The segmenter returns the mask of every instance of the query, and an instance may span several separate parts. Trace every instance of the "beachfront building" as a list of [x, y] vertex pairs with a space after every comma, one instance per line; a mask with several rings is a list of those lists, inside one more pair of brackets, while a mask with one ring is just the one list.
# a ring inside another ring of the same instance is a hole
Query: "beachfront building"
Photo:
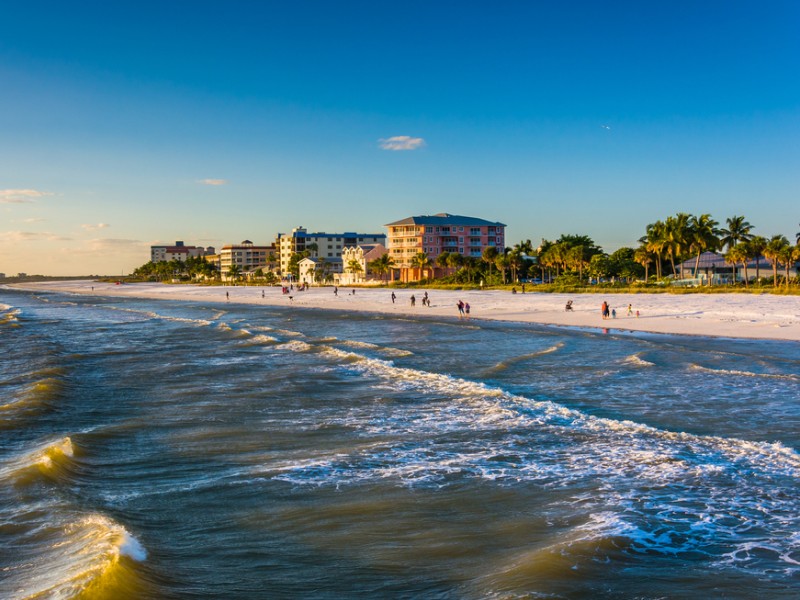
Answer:
[[734, 264], [727, 262], [724, 256], [716, 252], [703, 252], [698, 263], [696, 256], [676, 265], [679, 279], [675, 283], [685, 285], [727, 284], [737, 282], [744, 282], [745, 276], [749, 282], [759, 278], [772, 277], [772, 262], [763, 256], [749, 258], [746, 262], [746, 270], [741, 262]]
[[[219, 268], [223, 279], [227, 279], [234, 264], [239, 274], [246, 277], [259, 269], [265, 272], [269, 270], [276, 264], [276, 246], [256, 245], [250, 240], [245, 240], [238, 244], [224, 245], [219, 255]], [[269, 263], [275, 261], [274, 265]]]
[[215, 250], [212, 246], [207, 248], [196, 246], [186, 246], [183, 241], [176, 241], [174, 245], [157, 245], [151, 246], [151, 262], [155, 263], [176, 260], [184, 262], [189, 258], [195, 258], [215, 254]]
[[378, 233], [356, 233], [352, 232], [338, 233], [329, 233], [321, 232], [309, 233], [303, 226], [292, 229], [291, 233], [279, 233], [276, 242], [280, 271], [283, 276], [287, 276], [289, 272], [289, 263], [293, 254], [300, 254], [306, 252], [308, 257], [324, 259], [326, 263], [326, 270], [330, 273], [343, 273], [342, 258], [343, 249], [347, 246], [356, 246], [364, 244], [386, 244], [386, 234]]
[[439, 255], [445, 252], [457, 253], [462, 256], [480, 258], [485, 248], [496, 247], [501, 253], [505, 246], [505, 224], [472, 217], [440, 213], [435, 215], [414, 216], [387, 224], [388, 234], [388, 251], [395, 264], [395, 268], [400, 269], [400, 281], [410, 281], [422, 278], [423, 274], [437, 276], [441, 275], [440, 270], [432, 266], [425, 271], [413, 268], [413, 258], [420, 253], [425, 253], [434, 265]]
[[348, 285], [379, 280], [381, 275], [373, 272], [369, 265], [369, 263], [381, 257], [387, 253], [387, 248], [382, 244], [365, 244], [367, 245], [349, 246], [343, 248], [341, 260], [342, 264], [342, 273], [338, 275], [337, 280], [340, 285]]

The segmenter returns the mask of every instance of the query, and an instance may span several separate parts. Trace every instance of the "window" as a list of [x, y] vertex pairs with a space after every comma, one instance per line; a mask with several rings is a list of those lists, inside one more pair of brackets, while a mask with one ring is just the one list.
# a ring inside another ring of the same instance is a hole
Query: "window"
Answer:
[[427, 226], [425, 229], [426, 232], [429, 233], [433, 233], [433, 227], [431, 226]]
[[463, 226], [459, 226], [458, 230], [459, 232], [463, 232], [464, 231], [464, 227]]
[[435, 232], [438, 233], [440, 232], [440, 227], [435, 227]]
[[459, 247], [459, 249], [458, 250], [461, 255], [462, 253], [463, 255], [464, 251], [463, 247]]

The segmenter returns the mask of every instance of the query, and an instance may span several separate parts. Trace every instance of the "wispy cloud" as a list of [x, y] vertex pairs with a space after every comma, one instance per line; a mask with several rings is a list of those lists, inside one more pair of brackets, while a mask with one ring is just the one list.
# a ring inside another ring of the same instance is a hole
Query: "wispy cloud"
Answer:
[[204, 185], [217, 186], [226, 185], [229, 181], [225, 179], [218, 179], [210, 178], [208, 179], [202, 179], [197, 182]]
[[90, 231], [107, 228], [111, 225], [104, 223], [99, 223], [97, 224], [82, 224], [81, 227], [86, 230]]
[[415, 150], [425, 146], [426, 144], [424, 139], [419, 137], [403, 136], [395, 136], [379, 140], [379, 145], [381, 149], [394, 151]]
[[4, 189], [0, 191], [0, 203], [29, 203], [34, 202], [34, 199], [53, 195], [52, 193], [31, 189]]
[[22, 220], [21, 222], [26, 223], [35, 223], [44, 222], [47, 220], [45, 219], [40, 217], [37, 217], [33, 218], [27, 218]]
[[38, 232], [16, 231], [9, 231], [2, 234], [4, 241], [11, 242], [27, 242], [50, 241], [69, 241], [71, 238], [64, 237], [50, 232]]

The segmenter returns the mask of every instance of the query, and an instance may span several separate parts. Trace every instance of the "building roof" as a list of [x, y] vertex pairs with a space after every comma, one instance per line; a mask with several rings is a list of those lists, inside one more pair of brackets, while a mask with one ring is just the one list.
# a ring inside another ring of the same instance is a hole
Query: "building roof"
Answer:
[[446, 226], [450, 225], [465, 226], [496, 226], [505, 227], [505, 224], [498, 222], [493, 222], [474, 217], [456, 215], [452, 215], [448, 213], [439, 213], [435, 215], [430, 215], [414, 216], [384, 225], [387, 227], [403, 225], [419, 225]]
[[375, 260], [381, 257], [387, 253], [387, 249], [384, 245], [380, 244], [374, 245], [365, 245], [361, 246], [364, 252], [364, 260], [368, 262]]
[[[732, 269], [731, 263], [725, 261], [724, 256], [715, 252], [705, 252], [700, 255], [699, 270], [708, 269]], [[696, 255], [676, 266], [680, 268], [689, 269], [694, 269], [697, 260]], [[758, 258], [759, 267], [764, 267], [772, 264], [769, 260], [762, 256]], [[756, 259], [751, 259], [747, 261], [747, 269], [755, 269], [757, 264]], [[737, 269], [741, 266], [741, 262], [736, 264]]]

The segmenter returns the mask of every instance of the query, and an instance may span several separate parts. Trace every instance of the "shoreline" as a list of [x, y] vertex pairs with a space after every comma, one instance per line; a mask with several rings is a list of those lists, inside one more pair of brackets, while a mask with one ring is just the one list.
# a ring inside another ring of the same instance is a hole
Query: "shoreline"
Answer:
[[[56, 292], [112, 298], [137, 298], [254, 305], [362, 312], [402, 317], [425, 316], [458, 318], [457, 301], [462, 300], [471, 304], [470, 319], [539, 324], [592, 329], [722, 338], [800, 341], [800, 296], [704, 294], [676, 295], [639, 293], [635, 294], [610, 293], [589, 295], [556, 293], [543, 294], [534, 292], [512, 294], [506, 291], [492, 290], [464, 290], [361, 288], [342, 287], [336, 297], [332, 287], [314, 287], [284, 295], [280, 287], [204, 286], [189, 284], [137, 283], [120, 285], [87, 280], [7, 284], [5, 288], [35, 292]], [[617, 313], [616, 318], [601, 319], [600, 304], [605, 300]], [[423, 306], [421, 300], [427, 290], [432, 306]], [[571, 313], [564, 310], [567, 300], [572, 300], [574, 309]], [[629, 303], [634, 311], [632, 316], [626, 315]], [[416, 299], [416, 306], [409, 305], [412, 294]], [[396, 304], [391, 301], [392, 291], [396, 296]]]

